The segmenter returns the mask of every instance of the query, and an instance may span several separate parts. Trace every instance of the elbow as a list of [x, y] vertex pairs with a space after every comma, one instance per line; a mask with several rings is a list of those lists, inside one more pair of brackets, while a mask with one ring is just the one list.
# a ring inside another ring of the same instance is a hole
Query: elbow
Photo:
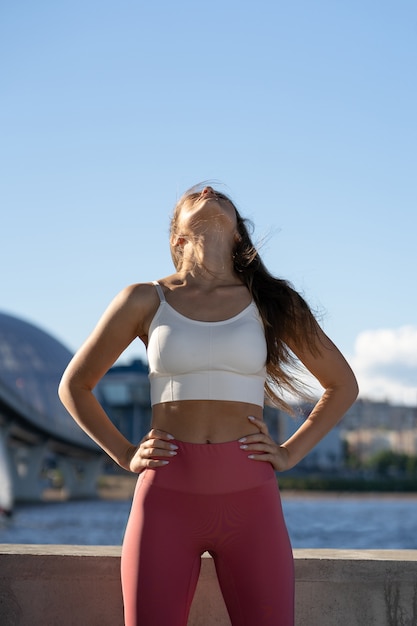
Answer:
[[355, 375], [351, 369], [349, 379], [347, 382], [347, 386], [348, 394], [352, 405], [355, 402], [359, 394], [359, 387], [357, 379]]
[[359, 392], [359, 386], [356, 377], [354, 377], [354, 382], [353, 399], [352, 404], [358, 398]]
[[359, 386], [357, 380], [355, 376], [352, 371], [352, 373], [344, 383], [338, 387], [342, 392], [341, 398], [343, 403], [346, 411], [351, 405], [353, 405], [357, 398], [359, 393]]
[[351, 370], [348, 374], [324, 386], [326, 395], [328, 394], [338, 400], [346, 411], [356, 400], [359, 393], [359, 386], [355, 375]]
[[62, 377], [58, 386], [58, 396], [63, 405], [67, 407], [70, 398], [72, 394], [71, 391], [71, 382], [66, 372], [65, 371]]
[[65, 371], [58, 386], [58, 396], [64, 406], [69, 410], [86, 392], [91, 393], [93, 388], [89, 381], [86, 381], [84, 377], [75, 369], [69, 366]]
[[347, 385], [346, 385], [344, 394], [345, 398], [344, 402], [346, 406], [346, 410], [356, 402], [359, 392], [359, 387], [356, 378]]
[[68, 408], [68, 406], [76, 396], [80, 386], [79, 382], [75, 373], [71, 372], [68, 368], [64, 373], [58, 386], [58, 394], [59, 398], [64, 405]]

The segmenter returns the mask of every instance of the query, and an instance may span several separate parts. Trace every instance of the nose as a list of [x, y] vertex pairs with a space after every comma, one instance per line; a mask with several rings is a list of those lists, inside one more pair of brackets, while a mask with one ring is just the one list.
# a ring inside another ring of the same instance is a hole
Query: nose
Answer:
[[211, 186], [207, 186], [202, 190], [201, 195], [204, 197], [208, 197], [215, 196], [215, 193], [212, 187]]

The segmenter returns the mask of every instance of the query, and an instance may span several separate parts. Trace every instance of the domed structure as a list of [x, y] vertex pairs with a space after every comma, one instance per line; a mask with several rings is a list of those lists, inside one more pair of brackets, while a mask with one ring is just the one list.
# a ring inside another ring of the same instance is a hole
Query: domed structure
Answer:
[[63, 372], [72, 356], [71, 352], [49, 334], [32, 324], [5, 313], [0, 313], [0, 403], [13, 410], [23, 425], [60, 441], [94, 451], [98, 451], [98, 447], [78, 426], [60, 402], [57, 393], [58, 385]]

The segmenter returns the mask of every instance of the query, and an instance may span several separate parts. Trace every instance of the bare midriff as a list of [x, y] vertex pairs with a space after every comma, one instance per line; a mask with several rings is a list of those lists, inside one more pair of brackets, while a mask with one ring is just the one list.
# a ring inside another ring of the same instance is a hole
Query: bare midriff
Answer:
[[262, 419], [263, 411], [261, 406], [249, 403], [230, 401], [204, 400], [188, 400], [162, 403], [153, 406], [152, 421], [152, 427], [163, 430], [174, 436], [176, 440], [192, 443], [222, 443], [237, 440], [247, 435], [256, 433], [260, 430], [248, 420], [248, 416], [253, 416]]

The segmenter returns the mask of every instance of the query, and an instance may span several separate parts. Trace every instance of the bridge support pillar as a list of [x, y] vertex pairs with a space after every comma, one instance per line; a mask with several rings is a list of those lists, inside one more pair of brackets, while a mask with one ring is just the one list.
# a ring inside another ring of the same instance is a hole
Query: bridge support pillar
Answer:
[[97, 455], [96, 457], [91, 457], [87, 459], [82, 459], [59, 456], [59, 469], [62, 471], [64, 486], [69, 498], [93, 498], [97, 496], [97, 485], [98, 479], [102, 471], [103, 462], [103, 458]]
[[37, 501], [42, 498], [42, 494], [45, 488], [45, 482], [42, 478], [41, 471], [42, 473], [44, 459], [47, 452], [47, 448], [46, 443], [40, 445], [8, 447], [11, 455], [14, 497], [16, 501]]
[[0, 513], [2, 512], [10, 514], [13, 508], [14, 502], [12, 469], [12, 465], [11, 463], [7, 445], [8, 439], [8, 430], [0, 428]]

